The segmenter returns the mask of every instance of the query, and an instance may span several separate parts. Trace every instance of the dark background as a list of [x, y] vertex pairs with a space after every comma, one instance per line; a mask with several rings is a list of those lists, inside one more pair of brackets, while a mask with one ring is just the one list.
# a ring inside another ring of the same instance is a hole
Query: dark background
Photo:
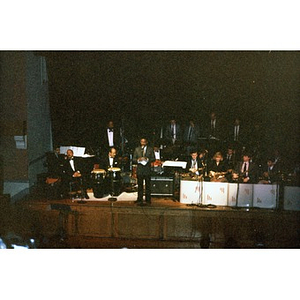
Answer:
[[120, 51], [56, 51], [52, 52], [43, 52], [47, 61], [54, 145], [69, 145], [96, 146], [99, 141], [99, 130], [104, 127], [108, 119], [113, 119], [118, 127], [123, 119], [126, 136], [134, 145], [141, 134], [150, 134], [155, 124], [165, 123], [174, 115], [183, 126], [191, 116], [204, 128], [210, 113], [213, 109], [226, 126], [231, 125], [237, 115], [251, 132], [255, 124], [259, 124], [265, 147], [280, 148], [293, 161], [299, 152], [299, 52], [286, 51]]

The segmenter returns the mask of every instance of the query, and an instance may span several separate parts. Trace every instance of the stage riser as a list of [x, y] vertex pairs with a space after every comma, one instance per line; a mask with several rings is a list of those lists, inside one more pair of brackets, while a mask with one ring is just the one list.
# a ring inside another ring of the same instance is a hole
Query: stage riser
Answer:
[[67, 213], [49, 209], [49, 206], [44, 205], [30, 206], [32, 217], [33, 225], [43, 236], [50, 236], [55, 234], [62, 223], [67, 234], [72, 237], [117, 238], [165, 241], [175, 241], [197, 242], [205, 238], [210, 239], [210, 248], [224, 248], [228, 240], [234, 240], [242, 248], [254, 248], [260, 243], [269, 248], [284, 247], [299, 247], [300, 241], [299, 230], [300, 216], [299, 212], [281, 212], [261, 210], [247, 212], [231, 210], [222, 211], [190, 209], [181, 209], [137, 207], [117, 207], [90, 205], [71, 205], [71, 211]]

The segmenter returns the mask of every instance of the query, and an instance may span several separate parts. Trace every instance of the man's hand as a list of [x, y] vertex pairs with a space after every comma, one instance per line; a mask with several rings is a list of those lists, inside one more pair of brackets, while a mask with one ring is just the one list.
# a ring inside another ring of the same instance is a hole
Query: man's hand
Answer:
[[81, 173], [78, 171], [76, 171], [73, 175], [73, 177], [81, 177]]

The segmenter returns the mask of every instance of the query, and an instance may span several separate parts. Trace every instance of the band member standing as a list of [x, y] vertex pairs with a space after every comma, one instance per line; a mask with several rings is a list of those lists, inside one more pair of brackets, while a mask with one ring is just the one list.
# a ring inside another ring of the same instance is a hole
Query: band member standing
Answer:
[[166, 128], [165, 133], [165, 138], [166, 142], [170, 145], [180, 144], [182, 136], [181, 132], [181, 128], [179, 124], [176, 122], [175, 118], [171, 118], [170, 123]]
[[164, 127], [162, 122], [158, 122], [157, 125], [156, 123], [152, 129], [152, 133], [151, 140], [148, 142], [151, 142], [152, 145], [157, 145], [161, 150], [165, 144], [164, 136], [165, 132], [164, 131]]
[[165, 130], [165, 132], [164, 139], [167, 147], [165, 149], [165, 155], [167, 159], [169, 159], [173, 160], [179, 157], [181, 153], [181, 148], [180, 150], [182, 140], [182, 136], [181, 127], [176, 121], [175, 118], [171, 118], [170, 122], [167, 126]]
[[151, 204], [151, 163], [155, 161], [154, 151], [153, 151], [152, 147], [148, 146], [148, 142], [146, 138], [142, 138], [140, 141], [140, 146], [135, 149], [133, 156], [133, 163], [137, 165], [137, 171], [138, 197], [136, 203], [141, 205], [143, 202], [143, 184], [145, 180], [145, 196], [147, 204]]
[[222, 144], [222, 139], [221, 141], [222, 135], [222, 125], [217, 117], [215, 112], [210, 113], [210, 119], [208, 123], [207, 124], [207, 136], [209, 143], [208, 147], [209, 149], [209, 153], [211, 154], [216, 153], [216, 152], [221, 150]]
[[234, 147], [238, 155], [241, 155], [241, 150], [244, 145], [245, 147], [245, 140], [244, 142], [245, 136], [245, 129], [241, 123], [240, 119], [239, 118], [235, 118], [235, 120], [233, 126], [231, 126], [229, 134], [229, 141]]
[[208, 125], [208, 138], [215, 139], [220, 139], [222, 134], [221, 130], [222, 126], [220, 123], [219, 118], [218, 120], [215, 112], [212, 112], [210, 115], [210, 119]]
[[105, 152], [112, 147], [118, 148], [119, 147], [120, 139], [118, 130], [114, 127], [114, 123], [111, 119], [107, 124], [107, 128], [104, 131], [104, 137], [102, 142], [102, 146], [105, 151]]
[[183, 136], [183, 140], [186, 147], [187, 155], [191, 153], [190, 152], [192, 149], [197, 147], [198, 139], [200, 134], [199, 133], [199, 129], [197, 125], [196, 126], [194, 120], [190, 119], [189, 124], [185, 129]]
[[74, 183], [74, 187], [73, 190], [77, 190], [80, 189], [83, 197], [84, 197], [89, 200], [89, 197], [86, 192], [87, 188], [87, 175], [85, 171], [84, 170], [83, 166], [80, 162], [79, 158], [75, 157], [72, 150], [68, 148], [67, 153], [63, 167], [63, 182], [65, 189], [66, 190], [70, 192], [72, 191], [72, 186]]

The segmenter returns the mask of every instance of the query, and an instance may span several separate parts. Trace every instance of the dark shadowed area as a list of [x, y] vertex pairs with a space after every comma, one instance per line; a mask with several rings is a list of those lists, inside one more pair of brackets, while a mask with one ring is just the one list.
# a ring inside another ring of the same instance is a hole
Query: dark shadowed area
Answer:
[[167, 122], [172, 115], [184, 125], [191, 116], [203, 127], [207, 121], [210, 112], [214, 110], [226, 126], [230, 126], [238, 115], [251, 133], [254, 126], [259, 126], [266, 147], [277, 147], [293, 158], [298, 154], [299, 144], [299, 52], [247, 51], [71, 51], [56, 51], [43, 53], [46, 57], [48, 70], [50, 99], [54, 143], [58, 145], [63, 144], [72, 144], [92, 147], [96, 145], [100, 128], [106, 125], [107, 120], [113, 119], [118, 127], [123, 122], [126, 137], [134, 143], [141, 134], [150, 134], [153, 127], [158, 124]]

